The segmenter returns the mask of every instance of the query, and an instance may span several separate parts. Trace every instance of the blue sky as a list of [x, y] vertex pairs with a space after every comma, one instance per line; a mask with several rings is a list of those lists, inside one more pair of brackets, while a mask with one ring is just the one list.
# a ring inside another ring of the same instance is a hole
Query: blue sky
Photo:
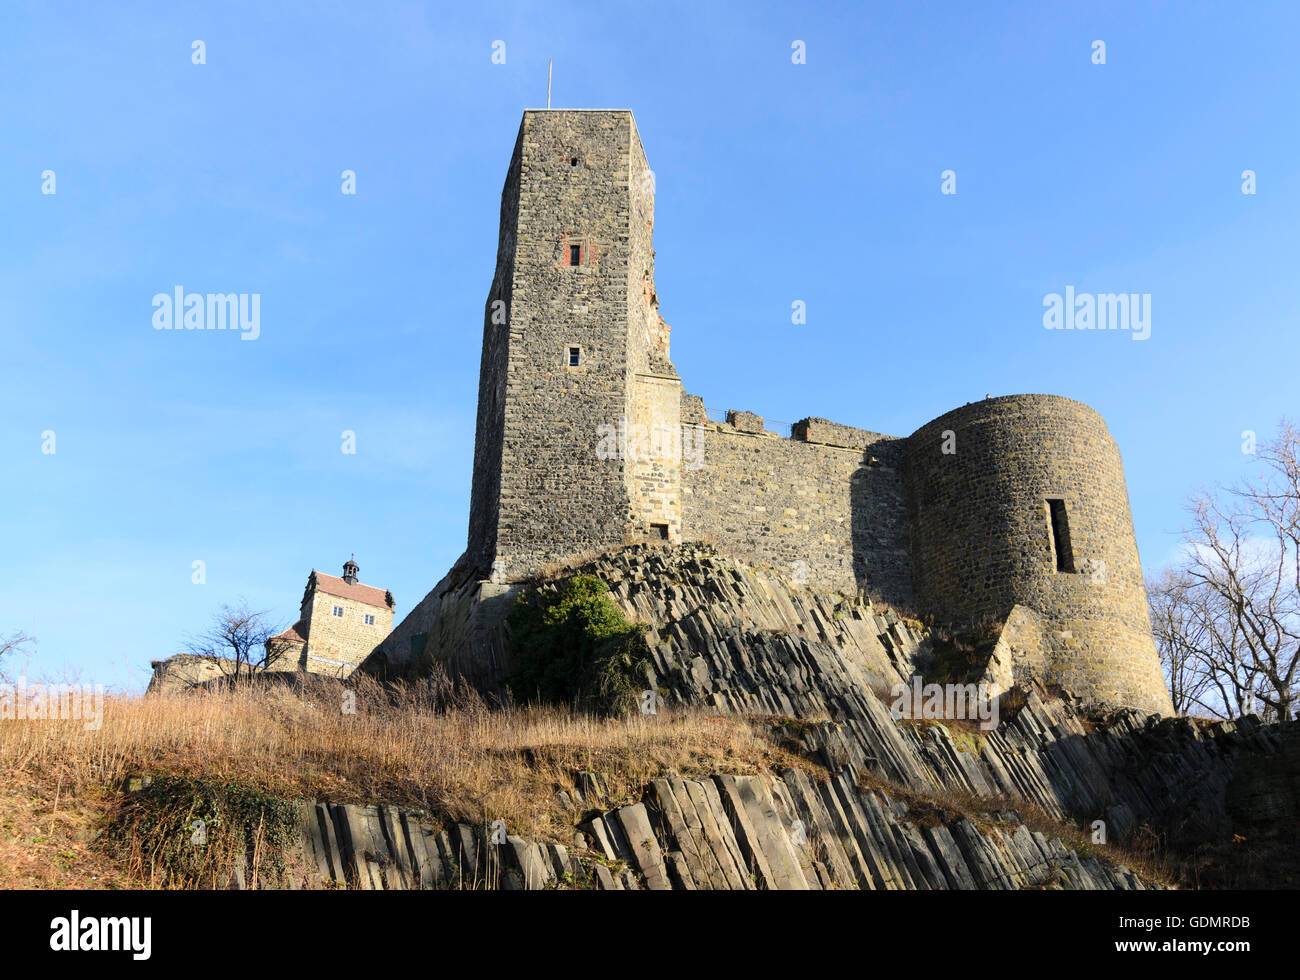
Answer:
[[[950, 408], [992, 393], [1051, 392], [1085, 400], [1104, 415], [1124, 455], [1141, 556], [1150, 573], [1175, 552], [1185, 496], [1198, 485], [1243, 476], [1242, 430], [1267, 435], [1296, 405], [1300, 147], [1296, 5], [1162, 4], [830, 4], [805, 12], [788, 3], [550, 3], [4, 4], [0, 22], [0, 461], [0, 634], [18, 629], [39, 639], [31, 671], [141, 689], [149, 666], [239, 595], [288, 625], [311, 567], [334, 572], [355, 551], [364, 581], [392, 589], [402, 617], [460, 554], [465, 540], [483, 305], [493, 272], [500, 190], [522, 109], [545, 104], [546, 59], [555, 58], [554, 106], [632, 108], [656, 177], [657, 288], [685, 386], [714, 409], [741, 408], [786, 421], [812, 415], [902, 436]], [[1151, 293], [1152, 336], [1044, 330], [1042, 297], [1070, 285], [1081, 291]], [[152, 296], [174, 289], [261, 294], [261, 336], [154, 331]], [[342, 170], [356, 171], [356, 196], [340, 193]], [[956, 195], [940, 194], [942, 170], [956, 171]], [[807, 303], [807, 324], [791, 324], [792, 301]], [[192, 585], [192, 561], [206, 562], [206, 585]], [[356, 432], [356, 454], [341, 453], [342, 430]], [[1241, 193], [1245, 169], [1257, 172], [1257, 194]], [[206, 64], [191, 63], [193, 40], [205, 41]], [[56, 194], [41, 194], [43, 171], [55, 171]], [[806, 42], [806, 64], [791, 63], [793, 41]], [[506, 64], [491, 63], [493, 41], [505, 41]], [[1091, 62], [1096, 39], [1106, 41], [1106, 64]]]

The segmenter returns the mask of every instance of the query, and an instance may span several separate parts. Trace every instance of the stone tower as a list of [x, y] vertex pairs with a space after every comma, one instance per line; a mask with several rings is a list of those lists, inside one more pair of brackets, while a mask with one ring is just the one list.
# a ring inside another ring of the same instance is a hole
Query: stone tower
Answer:
[[547, 564], [647, 536], [677, 540], [681, 532], [680, 456], [645, 452], [642, 438], [680, 431], [681, 384], [669, 359], [668, 326], [658, 314], [653, 249], [654, 181], [630, 110], [527, 110], [523, 116], [502, 195], [497, 263], [485, 311], [467, 559], [483, 574], [515, 581]]
[[917, 606], [943, 621], [1002, 620], [1018, 680], [1036, 675], [1095, 701], [1173, 713], [1154, 644], [1120, 453], [1100, 414], [1078, 401], [1050, 395], [1017, 395], [983, 400], [952, 411], [923, 426], [908, 439], [904, 467]]

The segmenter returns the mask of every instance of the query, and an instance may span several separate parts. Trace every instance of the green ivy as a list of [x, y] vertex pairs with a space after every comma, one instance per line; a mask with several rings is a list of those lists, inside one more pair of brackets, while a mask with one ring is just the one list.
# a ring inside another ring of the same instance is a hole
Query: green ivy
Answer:
[[298, 805], [267, 794], [257, 788], [233, 781], [200, 780], [161, 774], [143, 782], [142, 788], [126, 794], [107, 832], [108, 845], [125, 857], [135, 848], [145, 863], [144, 872], [161, 872], [166, 884], [183, 887], [223, 887], [232, 862], [242, 854], [252, 855], [258, 848], [262, 880], [275, 884], [285, 870], [285, 856], [298, 839]]
[[508, 616], [513, 667], [507, 683], [516, 700], [568, 704], [576, 710], [612, 715], [634, 709], [646, 685], [650, 660], [645, 625], [629, 623], [613, 600], [603, 579], [581, 574], [548, 587], [527, 589], [520, 594]]

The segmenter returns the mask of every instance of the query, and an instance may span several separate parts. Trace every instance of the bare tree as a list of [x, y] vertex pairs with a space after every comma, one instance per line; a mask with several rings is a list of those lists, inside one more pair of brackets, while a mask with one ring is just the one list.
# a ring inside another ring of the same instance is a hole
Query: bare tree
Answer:
[[1188, 505], [1194, 521], [1187, 533], [1188, 554], [1183, 571], [1192, 584], [1182, 592], [1177, 622], [1193, 624], [1194, 629], [1184, 632], [1177, 643], [1186, 651], [1195, 651], [1195, 666], [1219, 695], [1225, 709], [1239, 713], [1252, 710], [1286, 721], [1291, 717], [1300, 691], [1300, 463], [1297, 428], [1283, 420], [1276, 439], [1260, 446], [1257, 473], [1237, 487], [1195, 494]]
[[0, 637], [0, 682], [7, 681], [7, 676], [3, 669], [3, 662], [6, 657], [20, 652], [24, 647], [35, 642], [33, 638], [19, 631], [4, 637]]
[[234, 679], [260, 673], [275, 665], [276, 654], [267, 649], [266, 642], [282, 629], [267, 622], [265, 611], [251, 611], [245, 599], [240, 599], [237, 606], [224, 605], [214, 617], [212, 626], [205, 632], [188, 640], [185, 646], [185, 653], [207, 659], [217, 665], [225, 676]]
[[1206, 587], [1184, 568], [1167, 570], [1161, 577], [1148, 581], [1147, 587], [1155, 642], [1176, 711], [1183, 714], [1198, 708], [1215, 717], [1230, 718], [1262, 710], [1254, 698], [1259, 672], [1252, 665], [1237, 622], [1222, 595]]
[[1206, 695], [1213, 688], [1211, 674], [1206, 668], [1205, 654], [1208, 647], [1209, 631], [1205, 616], [1205, 605], [1197, 591], [1197, 583], [1183, 570], [1167, 569], [1158, 578], [1149, 578], [1146, 585], [1156, 646], [1169, 688], [1174, 709], [1181, 716], [1198, 707], [1218, 715], [1206, 702]]

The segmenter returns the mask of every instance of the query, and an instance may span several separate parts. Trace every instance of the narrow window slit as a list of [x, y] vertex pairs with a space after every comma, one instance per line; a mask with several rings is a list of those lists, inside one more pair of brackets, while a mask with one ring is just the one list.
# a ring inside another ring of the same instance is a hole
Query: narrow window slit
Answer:
[[1057, 572], [1071, 572], [1075, 570], [1067, 516], [1064, 499], [1047, 499], [1051, 544]]

